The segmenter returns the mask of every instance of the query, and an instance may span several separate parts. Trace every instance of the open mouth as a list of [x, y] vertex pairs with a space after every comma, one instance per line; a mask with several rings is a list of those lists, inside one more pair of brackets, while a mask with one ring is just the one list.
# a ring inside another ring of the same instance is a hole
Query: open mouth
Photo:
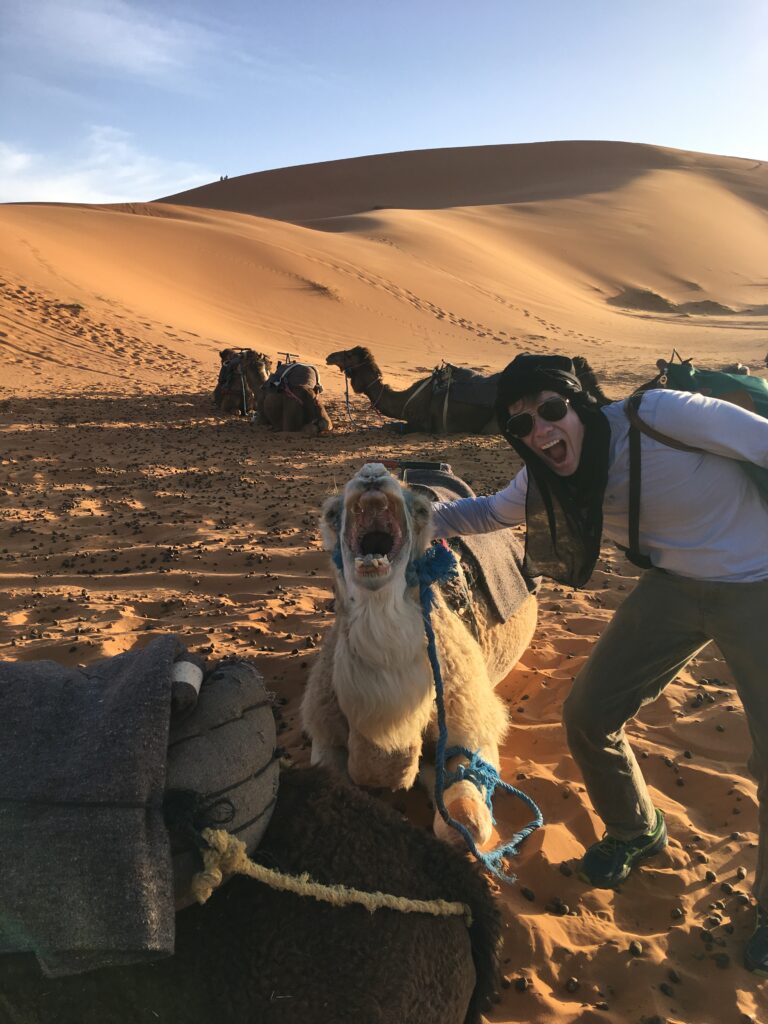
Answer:
[[567, 455], [567, 446], [564, 440], [558, 440], [550, 444], [541, 448], [542, 454], [555, 465], [561, 465], [566, 461]]
[[354, 559], [354, 572], [359, 577], [368, 578], [383, 577], [391, 572], [392, 564], [403, 546], [403, 532], [399, 514], [399, 504], [378, 490], [365, 492], [348, 508], [347, 527], [347, 546]]

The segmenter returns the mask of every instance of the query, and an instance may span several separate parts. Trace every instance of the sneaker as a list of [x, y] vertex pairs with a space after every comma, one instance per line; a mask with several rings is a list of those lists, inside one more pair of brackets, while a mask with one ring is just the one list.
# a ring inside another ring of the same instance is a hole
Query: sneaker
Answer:
[[747, 943], [744, 953], [744, 965], [746, 969], [763, 977], [768, 977], [768, 912], [758, 905], [755, 930]]
[[[652, 831], [629, 841], [617, 839], [606, 834], [602, 840], [588, 848], [580, 864], [579, 878], [597, 888], [612, 888], [626, 879], [635, 863], [659, 853], [667, 844], [668, 839], [665, 821], [662, 812], [657, 809], [655, 826]], [[766, 933], [766, 953], [768, 953], [768, 927]]]

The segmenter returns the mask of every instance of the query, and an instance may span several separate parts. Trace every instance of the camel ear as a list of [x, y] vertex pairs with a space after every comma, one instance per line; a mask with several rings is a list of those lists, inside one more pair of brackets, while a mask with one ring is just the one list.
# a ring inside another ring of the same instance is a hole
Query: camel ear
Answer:
[[410, 510], [415, 538], [417, 545], [426, 548], [431, 539], [432, 503], [430, 499], [422, 493], [413, 491], [407, 491], [407, 499]]
[[333, 495], [324, 502], [321, 512], [320, 525], [320, 530], [325, 550], [331, 551], [335, 548], [341, 529], [341, 516], [343, 504], [343, 499], [341, 495]]

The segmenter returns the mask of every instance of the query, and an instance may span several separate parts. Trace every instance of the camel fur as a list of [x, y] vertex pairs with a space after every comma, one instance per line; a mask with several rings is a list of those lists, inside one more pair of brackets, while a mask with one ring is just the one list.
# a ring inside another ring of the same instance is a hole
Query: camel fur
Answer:
[[462, 917], [436, 917], [352, 906], [339, 908], [305, 897], [277, 891], [249, 878], [233, 877], [202, 906], [194, 906], [177, 914], [175, 956], [154, 963], [99, 970], [59, 979], [44, 978], [32, 954], [0, 956], [0, 1019], [6, 1024], [286, 1024], [478, 1024], [496, 989], [501, 921], [485, 880], [466, 859], [403, 819], [390, 808], [315, 768], [283, 772], [276, 807], [256, 855], [266, 865], [295, 875], [306, 871], [314, 880], [418, 899], [458, 901], [469, 905], [473, 919], [469, 929]]
[[[337, 614], [311, 670], [301, 709], [303, 727], [312, 740], [312, 764], [328, 765], [347, 774], [359, 786], [410, 789], [421, 771], [422, 782], [432, 784], [429, 757], [438, 738], [432, 670], [428, 659], [418, 587], [408, 584], [407, 566], [424, 554], [432, 539], [431, 504], [426, 497], [403, 486], [381, 464], [368, 464], [346, 485], [344, 492], [325, 501], [320, 528], [326, 548], [337, 553], [332, 558]], [[529, 643], [535, 629], [537, 613], [535, 597], [529, 596], [507, 623], [497, 623], [480, 591], [470, 594], [478, 638], [437, 589], [432, 616], [445, 691], [448, 746], [459, 745], [476, 752], [499, 769], [498, 749], [507, 729], [507, 711], [493, 688], [509, 673]], [[462, 780], [447, 788], [444, 800], [451, 815], [466, 826], [480, 844], [490, 838], [492, 821], [482, 793], [472, 784]], [[455, 842], [457, 833], [447, 827], [436, 810], [433, 828], [440, 837]]]

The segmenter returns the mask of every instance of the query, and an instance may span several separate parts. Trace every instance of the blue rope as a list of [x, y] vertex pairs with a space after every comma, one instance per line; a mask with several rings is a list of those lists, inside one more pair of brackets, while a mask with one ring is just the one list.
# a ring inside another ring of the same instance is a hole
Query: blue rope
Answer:
[[[543, 817], [536, 803], [523, 792], [503, 781], [494, 766], [480, 757], [479, 752], [456, 746], [446, 750], [447, 740], [443, 683], [431, 618], [434, 601], [432, 583], [458, 576], [456, 559], [452, 551], [445, 545], [438, 543], [432, 545], [423, 556], [409, 564], [406, 574], [407, 584], [419, 587], [429, 658], [434, 677], [439, 735], [437, 745], [435, 799], [439, 812], [446, 823], [460, 833], [472, 854], [499, 880], [511, 883], [517, 878], [503, 870], [503, 859], [517, 855], [521, 843], [543, 823]], [[534, 819], [506, 842], [487, 852], [479, 851], [471, 834], [465, 826], [450, 816], [444, 801], [445, 788], [462, 778], [470, 781], [480, 790], [485, 787], [485, 801], [494, 822], [492, 807], [492, 795], [498, 787], [522, 800], [534, 813]], [[446, 760], [460, 754], [470, 759], [468, 765], [460, 765], [456, 771], [447, 772]]]

